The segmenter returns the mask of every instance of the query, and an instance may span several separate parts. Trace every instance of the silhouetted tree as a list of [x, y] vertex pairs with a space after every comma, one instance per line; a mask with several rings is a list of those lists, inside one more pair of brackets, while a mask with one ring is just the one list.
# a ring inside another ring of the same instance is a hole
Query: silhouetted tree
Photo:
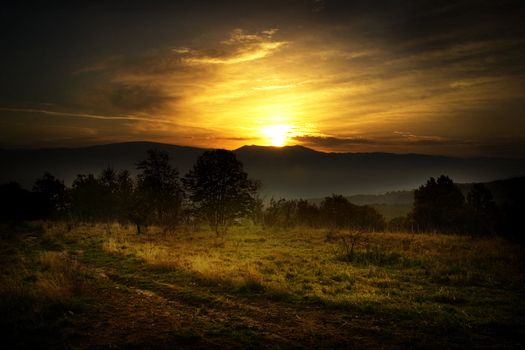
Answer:
[[297, 202], [293, 200], [280, 199], [278, 200], [271, 198], [268, 207], [265, 212], [265, 225], [271, 227], [287, 228], [298, 225]]
[[319, 209], [316, 205], [309, 203], [307, 200], [301, 199], [297, 201], [297, 220], [299, 224], [310, 227], [317, 227], [319, 224]]
[[353, 229], [372, 231], [379, 231], [384, 229], [386, 225], [383, 217], [375, 208], [368, 206], [359, 206], [351, 203], [343, 195], [334, 195], [324, 198], [319, 207], [303, 199], [295, 200], [287, 200], [283, 199], [277, 200], [271, 199], [265, 211], [265, 225], [272, 227], [288, 228], [299, 225], [311, 227], [327, 227], [331, 229]]
[[242, 163], [237, 160], [234, 153], [226, 150], [218, 149], [204, 152], [198, 159], [183, 181], [196, 215], [206, 220], [216, 234], [225, 233], [227, 229], [236, 219], [250, 214], [250, 210], [253, 208], [259, 186], [257, 182], [250, 180], [247, 173], [243, 169]]
[[508, 180], [504, 191], [505, 197], [501, 204], [502, 223], [501, 228], [505, 236], [515, 241], [525, 245], [525, 177], [521, 177]]
[[153, 211], [152, 203], [148, 201], [148, 199], [144, 192], [143, 193], [138, 186], [132, 193], [126, 209], [127, 213], [126, 217], [136, 226], [137, 233], [139, 236], [142, 232], [142, 229], [153, 223], [151, 215]]
[[267, 208], [265, 208], [264, 215], [264, 221], [263, 219], [264, 226], [273, 227], [279, 226], [280, 206], [278, 202], [272, 197], [269, 202], [269, 204]]
[[153, 149], [148, 151], [148, 157], [137, 165], [137, 170], [140, 171], [137, 178], [137, 188], [135, 192], [134, 216], [138, 231], [140, 231], [140, 225], [144, 225], [150, 223], [156, 223], [162, 226], [166, 230], [173, 230], [179, 223], [181, 218], [183, 194], [177, 170], [172, 167], [169, 162], [169, 153]]
[[324, 225], [332, 229], [353, 229], [371, 231], [380, 231], [384, 229], [386, 225], [383, 217], [375, 208], [368, 206], [358, 206], [348, 201], [348, 199], [341, 195], [334, 195], [327, 197], [322, 201], [319, 209]]
[[489, 189], [483, 183], [479, 183], [472, 186], [467, 196], [467, 207], [469, 215], [469, 228], [472, 233], [479, 234], [492, 234], [496, 233], [498, 222], [498, 208]]
[[118, 221], [124, 223], [132, 221], [134, 207], [135, 191], [134, 184], [127, 170], [122, 170], [118, 172], [109, 167], [102, 170], [101, 174], [96, 177], [92, 174], [85, 175], [79, 174], [73, 183], [72, 187], [69, 191], [69, 197], [71, 202], [70, 209], [72, 219], [87, 222], [105, 222], [109, 224], [114, 221]]
[[387, 225], [388, 230], [392, 232], [410, 232], [414, 231], [414, 223], [413, 218], [411, 214], [407, 214], [409, 215], [403, 216], [395, 217], [390, 220]]
[[[249, 210], [250, 215], [251, 219], [254, 224], [263, 224], [264, 220], [264, 205], [262, 197], [261, 199], [258, 194], [256, 194], [253, 201], [250, 209]], [[259, 187], [259, 184], [257, 184], [257, 187]]]
[[492, 194], [488, 188], [482, 183], [477, 183], [472, 186], [467, 196], [467, 203], [472, 209], [481, 214], [487, 213], [496, 210], [496, 203], [494, 202]]
[[66, 196], [66, 187], [63, 181], [58, 180], [54, 176], [47, 172], [43, 176], [43, 177], [36, 180], [33, 187], [34, 196], [42, 218], [55, 218], [66, 211], [67, 207]]
[[20, 221], [38, 219], [40, 214], [39, 210], [35, 205], [34, 197], [32, 193], [24, 189], [16, 182], [11, 182], [0, 185], [0, 220], [14, 225]]
[[372, 231], [381, 231], [385, 229], [386, 223], [383, 216], [374, 208], [370, 206], [361, 206], [355, 205], [351, 203], [350, 208], [350, 227], [361, 230]]
[[101, 201], [104, 196], [104, 189], [99, 180], [92, 174], [79, 174], [73, 182], [71, 192], [71, 209], [73, 217], [77, 220], [87, 222], [95, 222], [103, 219], [104, 213], [104, 207]]
[[116, 220], [118, 212], [119, 207], [118, 196], [118, 177], [116, 172], [112, 167], [108, 167], [103, 169], [98, 179], [100, 187], [100, 193], [99, 204], [101, 208], [101, 213], [102, 217], [100, 218], [108, 223]]
[[460, 232], [464, 228], [465, 204], [465, 200], [461, 191], [448, 176], [441, 175], [438, 179], [430, 178], [425, 185], [419, 187], [414, 193], [413, 219], [419, 230], [425, 230], [430, 231], [434, 230], [446, 232]]
[[132, 179], [128, 170], [122, 170], [117, 173], [117, 185], [116, 193], [117, 211], [117, 215], [116, 219], [121, 223], [127, 223], [130, 219], [130, 213], [132, 209], [134, 198], [135, 185], [133, 179]]
[[320, 210], [323, 221], [329, 228], [334, 229], [340, 229], [349, 228], [351, 219], [350, 215], [351, 209], [351, 203], [344, 196], [340, 195], [333, 194], [331, 197], [327, 197], [323, 199], [320, 206]]

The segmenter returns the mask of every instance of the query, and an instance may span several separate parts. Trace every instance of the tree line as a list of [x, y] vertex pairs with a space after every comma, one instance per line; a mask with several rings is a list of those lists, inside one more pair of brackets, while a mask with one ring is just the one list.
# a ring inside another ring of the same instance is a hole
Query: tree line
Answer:
[[326, 197], [321, 201], [320, 205], [316, 205], [304, 199], [294, 200], [281, 199], [277, 200], [271, 199], [268, 206], [263, 213], [263, 224], [270, 227], [288, 228], [296, 226], [305, 226], [315, 228], [327, 228], [331, 230], [351, 229], [369, 231], [383, 231], [386, 227], [386, 222], [382, 215], [373, 207], [356, 205], [352, 203], [342, 195], [333, 194], [332, 196]]
[[171, 166], [168, 153], [149, 149], [147, 158], [136, 165], [137, 175], [134, 179], [128, 170], [117, 171], [109, 167], [102, 170], [100, 174], [78, 174], [69, 189], [64, 183], [48, 173], [36, 181], [31, 191], [24, 190], [16, 182], [0, 185], [2, 201], [1, 219], [10, 221], [45, 219], [65, 220], [72, 225], [77, 223], [112, 222], [135, 225], [138, 234], [147, 226], [156, 225], [169, 232], [182, 225], [195, 225], [206, 223], [218, 235], [225, 233], [230, 226], [244, 219], [265, 227], [282, 228], [305, 226], [316, 228], [344, 229], [349, 228], [373, 231], [385, 230], [386, 224], [384, 218], [373, 207], [353, 205], [343, 195], [333, 195], [324, 199], [319, 207], [305, 200], [270, 199], [266, 206], [259, 196], [260, 182], [250, 179], [233, 152], [222, 150], [205, 151], [197, 160], [192, 169], [183, 177]]
[[100, 174], [78, 174], [70, 188], [48, 172], [36, 180], [30, 192], [14, 182], [0, 185], [0, 220], [14, 222], [28, 220], [49, 219], [66, 220], [71, 224], [90, 222], [118, 222], [124, 224], [133, 224], [139, 234], [148, 226], [155, 225], [167, 231], [173, 231], [181, 225], [197, 225], [205, 223], [218, 235], [224, 234], [230, 226], [244, 219], [271, 228], [287, 228], [302, 226], [334, 230], [439, 232], [452, 233], [496, 234], [500, 233], [513, 234], [521, 227], [520, 207], [515, 205], [503, 207], [497, 205], [487, 187], [482, 184], [474, 184], [465, 198], [457, 185], [447, 176], [431, 178], [414, 192], [413, 210], [407, 216], [395, 218], [387, 222], [377, 210], [370, 206], [355, 205], [343, 196], [334, 194], [325, 198], [317, 205], [305, 199], [289, 200], [272, 198], [265, 204], [259, 195], [260, 183], [250, 178], [232, 152], [218, 149], [204, 152], [183, 178], [171, 164], [168, 153], [157, 150], [149, 150], [146, 159], [136, 165], [137, 175], [133, 178], [128, 170], [103, 169]]
[[149, 150], [146, 159], [136, 165], [138, 173], [134, 179], [128, 170], [116, 171], [109, 167], [102, 170], [100, 174], [78, 174], [70, 188], [65, 186], [64, 182], [47, 173], [36, 181], [31, 191], [24, 190], [19, 184], [13, 182], [0, 185], [1, 206], [0, 219], [13, 222], [24, 220], [51, 219], [67, 220], [70, 224], [96, 222], [116, 222], [135, 225], [139, 235], [147, 226], [156, 225], [167, 231], [174, 231], [179, 225], [206, 222], [217, 235], [223, 233], [238, 219], [249, 215], [257, 207], [259, 183], [249, 178], [242, 165], [232, 152], [224, 150], [211, 150], [203, 153], [189, 172], [182, 179], [175, 168], [170, 165], [169, 153], [157, 150]]
[[263, 214], [263, 224], [267, 226], [286, 228], [297, 226], [304, 226], [339, 230], [344, 229], [366, 231], [434, 232], [443, 233], [485, 235], [503, 235], [516, 240], [522, 240], [524, 208], [523, 201], [525, 194], [523, 181], [514, 181], [512, 191], [513, 195], [504, 203], [498, 205], [488, 187], [481, 183], [473, 184], [465, 196], [457, 185], [448, 176], [442, 175], [436, 179], [432, 177], [423, 185], [414, 191], [414, 202], [411, 210], [407, 215], [386, 221], [383, 216], [372, 207], [355, 205], [342, 195], [334, 195], [324, 198], [318, 206], [304, 199], [294, 200], [271, 200]]
[[509, 181], [508, 190], [511, 194], [507, 195], [503, 203], [498, 204], [487, 186], [482, 183], [473, 184], [465, 197], [460, 188], [448, 176], [442, 175], [436, 179], [432, 177], [423, 185], [414, 191], [414, 203], [411, 212], [405, 216], [392, 219], [389, 223], [390, 230], [396, 230], [420, 232], [465, 233], [479, 235], [503, 235], [515, 240], [523, 241], [524, 220], [525, 210], [523, 203], [523, 199], [525, 195], [525, 185], [523, 179], [515, 179], [515, 181]]

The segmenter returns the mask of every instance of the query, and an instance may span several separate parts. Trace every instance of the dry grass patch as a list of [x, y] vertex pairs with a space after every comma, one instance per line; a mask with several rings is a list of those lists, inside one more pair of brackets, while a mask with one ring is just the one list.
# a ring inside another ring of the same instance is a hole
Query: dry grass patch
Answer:
[[66, 302], [74, 297], [82, 294], [84, 284], [83, 277], [83, 272], [76, 260], [71, 257], [65, 252], [46, 252], [41, 252], [38, 259], [43, 271], [38, 274], [35, 285], [37, 294], [44, 298], [54, 302]]
[[263, 309], [270, 304], [278, 310], [312, 308], [331, 321], [344, 316], [353, 323], [356, 318], [376, 321], [394, 332], [403, 327], [410, 335], [417, 334], [434, 339], [436, 332], [459, 332], [467, 338], [507, 327], [514, 333], [523, 324], [525, 276], [521, 269], [523, 261], [523, 249], [498, 238], [478, 238], [451, 235], [392, 233], [363, 233], [361, 242], [355, 245], [352, 259], [341, 259], [341, 244], [335, 239], [327, 240], [327, 231], [297, 228], [286, 230], [265, 230], [252, 226], [236, 226], [224, 237], [216, 238], [214, 233], [206, 230], [185, 230], [167, 235], [153, 227], [139, 237], [132, 228], [115, 225], [77, 226], [69, 231], [61, 227], [47, 227], [40, 242], [37, 237], [28, 237], [20, 244], [7, 247], [9, 258], [4, 258], [6, 268], [0, 277], [0, 303], [4, 312], [14, 315], [33, 312], [34, 320], [47, 318], [45, 309], [57, 308], [62, 316], [83, 292], [83, 275], [104, 272], [108, 286], [115, 284], [124, 296], [132, 287], [134, 295], [141, 291], [140, 297], [149, 298], [154, 294], [185, 304], [194, 313], [193, 305], [203, 305], [198, 310], [214, 311], [218, 308], [227, 308], [227, 317], [221, 314], [221, 318], [229, 322], [230, 313], [240, 312], [236, 306], [243, 304]]
[[[354, 247], [354, 259], [341, 259], [341, 247], [336, 239], [327, 241], [326, 231], [299, 228], [287, 230], [265, 230], [255, 227], [234, 227], [228, 235], [219, 239], [206, 230], [181, 232], [175, 235], [164, 235], [153, 232], [140, 236], [131, 234], [119, 239], [114, 236], [102, 235], [104, 251], [124, 257], [133, 256], [141, 259], [149, 266], [182, 272], [190, 279], [213, 284], [227, 291], [280, 296], [295, 301], [316, 301], [338, 307], [351, 307], [373, 313], [393, 312], [422, 317], [429, 314], [433, 320], [446, 319], [460, 320], [468, 312], [468, 320], [481, 323], [496, 319], [514, 308], [524, 309], [523, 303], [516, 304], [517, 291], [524, 286], [525, 277], [520, 268], [524, 253], [521, 249], [500, 238], [475, 238], [467, 236], [396, 233], [364, 233], [362, 241]], [[480, 305], [491, 304], [487, 309]]]

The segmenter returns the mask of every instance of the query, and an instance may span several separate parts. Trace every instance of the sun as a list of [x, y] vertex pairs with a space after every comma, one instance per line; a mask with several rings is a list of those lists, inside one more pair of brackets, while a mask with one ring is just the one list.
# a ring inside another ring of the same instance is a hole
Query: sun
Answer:
[[266, 126], [262, 128], [262, 133], [267, 139], [271, 146], [278, 147], [282, 147], [286, 145], [291, 127], [289, 125], [280, 124], [276, 125], [272, 125]]

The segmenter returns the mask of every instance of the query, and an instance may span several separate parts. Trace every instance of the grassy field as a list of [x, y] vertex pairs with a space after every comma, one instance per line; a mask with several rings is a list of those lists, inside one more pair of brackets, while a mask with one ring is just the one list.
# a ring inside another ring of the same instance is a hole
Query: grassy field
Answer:
[[253, 226], [234, 227], [223, 239], [206, 230], [185, 230], [172, 234], [165, 234], [153, 228], [138, 237], [133, 229], [117, 225], [78, 226], [70, 230], [62, 224], [32, 223], [16, 228], [2, 227], [5, 237], [0, 241], [2, 273], [0, 277], [0, 321], [4, 341], [14, 347], [63, 348], [302, 348], [523, 348], [525, 336], [525, 282], [523, 249], [501, 239], [429, 234], [373, 233], [350, 236], [346, 233], [312, 229], [268, 230]]

